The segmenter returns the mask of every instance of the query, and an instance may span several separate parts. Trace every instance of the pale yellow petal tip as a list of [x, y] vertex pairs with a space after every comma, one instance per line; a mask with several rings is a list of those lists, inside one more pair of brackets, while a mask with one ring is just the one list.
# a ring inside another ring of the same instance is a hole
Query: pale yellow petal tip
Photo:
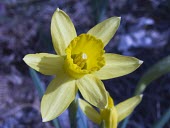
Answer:
[[141, 94], [140, 96], [141, 100], [143, 98], [143, 94]]
[[23, 61], [25, 61], [25, 57], [24, 56]]
[[49, 119], [45, 118], [44, 119], [43, 117], [42, 122], [46, 122], [51, 121]]
[[143, 62], [142, 60], [139, 60], [139, 61], [140, 66]]
[[58, 7], [57, 9], [58, 13], [60, 10]]
[[26, 56], [28, 55], [24, 56], [23, 60], [25, 63], [28, 59], [28, 56]]
[[47, 122], [47, 120], [48, 119], [44, 118], [43, 117], [42, 122]]
[[118, 17], [119, 20], [121, 20], [121, 17]]

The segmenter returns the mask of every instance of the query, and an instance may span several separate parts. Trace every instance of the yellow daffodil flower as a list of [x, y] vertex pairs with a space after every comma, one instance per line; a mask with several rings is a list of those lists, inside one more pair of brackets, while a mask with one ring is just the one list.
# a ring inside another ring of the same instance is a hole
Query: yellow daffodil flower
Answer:
[[37, 71], [43, 74], [48, 75], [56, 75], [49, 85], [42, 99], [41, 104], [41, 111], [42, 117], [44, 122], [51, 120], [60, 115], [70, 104], [74, 99], [78, 89], [81, 93], [84, 98], [93, 105], [100, 108], [105, 108], [107, 101], [107, 96], [105, 88], [101, 80], [103, 80], [118, 77], [129, 73], [135, 70], [141, 65], [142, 61], [132, 57], [128, 57], [115, 54], [105, 53], [104, 46], [108, 43], [115, 33], [120, 23], [120, 17], [112, 17], [102, 22], [95, 26], [86, 33], [88, 34], [82, 34], [77, 36], [74, 26], [68, 15], [63, 11], [58, 8], [54, 13], [52, 17], [51, 26], [51, 32], [53, 44], [55, 50], [58, 55], [50, 54], [46, 53], [30, 54], [26, 55], [24, 58], [25, 63]]
[[108, 94], [108, 104], [106, 108], [102, 109], [100, 109], [100, 112], [96, 111], [91, 105], [83, 100], [79, 99], [79, 103], [80, 107], [85, 115], [96, 124], [104, 126], [104, 128], [117, 128], [118, 123], [131, 114], [137, 105], [141, 102], [142, 98], [142, 95], [135, 96], [124, 101], [115, 106], [114, 107], [114, 103], [111, 97]]

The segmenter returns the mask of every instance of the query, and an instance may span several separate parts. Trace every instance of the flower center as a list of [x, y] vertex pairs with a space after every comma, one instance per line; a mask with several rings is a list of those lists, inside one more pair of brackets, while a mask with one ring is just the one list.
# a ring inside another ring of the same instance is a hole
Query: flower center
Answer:
[[74, 64], [78, 64], [76, 65], [78, 66], [82, 69], [85, 69], [86, 67], [87, 55], [86, 54], [81, 52], [82, 53], [77, 54], [79, 55], [74, 55], [72, 56]]
[[86, 74], [89, 74], [94, 72], [100, 70], [100, 68], [104, 66], [105, 62], [103, 55], [104, 53], [103, 47], [104, 48], [103, 42], [99, 39], [97, 39], [93, 36], [88, 34], [82, 34], [75, 38], [74, 38], [66, 49], [66, 57], [64, 67], [65, 71], [71, 76], [77, 79], [78, 78], [80, 78]]

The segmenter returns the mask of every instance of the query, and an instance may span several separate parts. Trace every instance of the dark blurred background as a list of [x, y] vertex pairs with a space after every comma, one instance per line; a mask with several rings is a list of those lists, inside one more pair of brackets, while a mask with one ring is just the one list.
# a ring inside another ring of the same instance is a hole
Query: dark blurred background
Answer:
[[[128, 75], [122, 77], [104, 81], [106, 88], [114, 99], [115, 103], [116, 104], [128, 98], [133, 96], [135, 88], [141, 77], [149, 68], [162, 59], [170, 54], [170, 0], [83, 0], [5, 0], [0, 0], [0, 128], [55, 128], [51, 122], [46, 123], [42, 123], [41, 117], [39, 112], [40, 98], [30, 76], [29, 69], [22, 59], [25, 54], [43, 52], [54, 52], [52, 45], [50, 31], [50, 24], [52, 15], [56, 8], [58, 7], [66, 12], [71, 18], [76, 28], [78, 34], [85, 33], [96, 24], [107, 18], [114, 16], [118, 16], [122, 17], [120, 26], [114, 37], [106, 47], [106, 52], [121, 54], [136, 57], [144, 61], [141, 67], [134, 72]], [[152, 82], [145, 90], [143, 100], [139, 106], [135, 110], [133, 115], [128, 123], [127, 128], [151, 128], [155, 122], [162, 117], [162, 116], [170, 106], [170, 73], [162, 76], [158, 79]], [[52, 78], [50, 77], [39, 74], [42, 84], [46, 86]], [[65, 122], [63, 128], [68, 127], [67, 121], [66, 122], [64, 117], [59, 120]], [[165, 128], [170, 128], [170, 123], [166, 123]]]

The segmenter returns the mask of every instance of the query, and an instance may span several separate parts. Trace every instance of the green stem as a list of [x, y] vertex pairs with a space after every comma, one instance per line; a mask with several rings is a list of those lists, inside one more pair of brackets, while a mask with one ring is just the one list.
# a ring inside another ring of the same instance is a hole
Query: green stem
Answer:
[[29, 72], [32, 79], [35, 87], [37, 90], [40, 97], [42, 97], [45, 91], [45, 87], [43, 86], [39, 77], [37, 73], [34, 69], [30, 68], [29, 67]]
[[106, 128], [105, 125], [104, 121], [103, 120], [100, 126], [100, 128]]
[[70, 105], [69, 108], [69, 116], [71, 128], [77, 128], [77, 121], [76, 123], [77, 118], [76, 118], [78, 106], [76, 98]]
[[59, 120], [57, 118], [53, 120], [52, 119], [53, 125], [54, 123], [55, 128], [61, 128]]
[[126, 128], [127, 125], [130, 119], [131, 115], [127, 117], [121, 124], [120, 128]]

